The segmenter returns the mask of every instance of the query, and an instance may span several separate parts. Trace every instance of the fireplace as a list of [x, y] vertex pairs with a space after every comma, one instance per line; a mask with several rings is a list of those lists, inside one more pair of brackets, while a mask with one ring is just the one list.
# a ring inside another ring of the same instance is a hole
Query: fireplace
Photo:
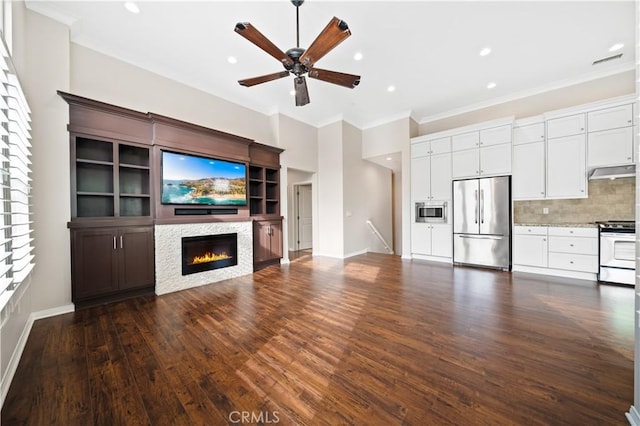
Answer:
[[237, 233], [230, 233], [226, 234], [220, 234], [182, 238], [182, 276], [195, 273], [234, 266], [238, 264], [237, 241]]

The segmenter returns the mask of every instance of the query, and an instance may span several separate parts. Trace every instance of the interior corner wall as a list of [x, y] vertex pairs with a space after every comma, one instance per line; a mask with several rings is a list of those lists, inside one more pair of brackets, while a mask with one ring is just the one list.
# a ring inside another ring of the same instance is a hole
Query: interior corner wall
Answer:
[[74, 94], [142, 112], [151, 112], [252, 139], [268, 145], [277, 145], [270, 116], [241, 106], [218, 97], [103, 54], [75, 43], [70, 44], [70, 91]]
[[369, 252], [375, 252], [386, 253], [384, 245], [370, 230], [366, 221], [371, 220], [388, 244], [392, 245], [392, 205], [391, 170], [366, 160], [362, 159], [363, 132], [345, 121], [342, 126], [343, 136], [343, 166], [344, 197], [344, 257]]
[[409, 133], [409, 118], [403, 118], [371, 128], [364, 129], [362, 132], [362, 158], [371, 158], [383, 155], [400, 152], [403, 140], [410, 138]]
[[[318, 129], [318, 162], [317, 185], [317, 196], [318, 214], [314, 216], [314, 224], [317, 224], [317, 245], [314, 241], [314, 255], [343, 258], [344, 254], [343, 243], [344, 239], [343, 200], [343, 177], [342, 122], [335, 122]], [[316, 235], [314, 230], [314, 239]]]
[[[70, 240], [67, 224], [70, 218], [69, 138], [66, 126], [69, 120], [67, 103], [56, 94], [56, 90], [69, 91], [69, 31], [66, 26], [23, 7], [24, 20], [23, 49], [14, 51], [14, 55], [22, 57], [17, 63], [22, 63], [24, 68], [17, 71], [32, 112], [32, 187], [35, 267], [32, 278], [33, 293], [32, 311], [40, 311], [71, 305]], [[18, 1], [14, 6], [23, 3]]]

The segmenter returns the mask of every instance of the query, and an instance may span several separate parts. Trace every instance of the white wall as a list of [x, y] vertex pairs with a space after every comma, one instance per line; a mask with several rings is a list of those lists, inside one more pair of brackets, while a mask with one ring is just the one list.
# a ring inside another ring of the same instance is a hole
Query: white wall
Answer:
[[318, 255], [342, 258], [344, 253], [343, 240], [344, 231], [343, 210], [343, 177], [342, 166], [343, 162], [342, 143], [342, 122], [336, 122], [318, 129], [318, 155], [317, 198], [318, 214], [314, 216], [314, 222], [318, 227], [316, 243], [314, 241], [314, 255]]
[[403, 118], [374, 127], [369, 128], [362, 130], [362, 158], [370, 158], [400, 152], [402, 148], [402, 141], [410, 138], [409, 133], [409, 118]]
[[177, 82], [71, 42], [71, 93], [142, 112], [152, 112], [185, 121], [252, 139], [265, 144], [276, 145], [272, 123], [270, 117]]
[[344, 204], [343, 208], [344, 222], [344, 256], [347, 257], [369, 251], [386, 253], [384, 246], [372, 233], [365, 222], [371, 220], [388, 243], [392, 245], [392, 223], [391, 170], [371, 162], [362, 159], [362, 131], [347, 123], [343, 123], [343, 160]]

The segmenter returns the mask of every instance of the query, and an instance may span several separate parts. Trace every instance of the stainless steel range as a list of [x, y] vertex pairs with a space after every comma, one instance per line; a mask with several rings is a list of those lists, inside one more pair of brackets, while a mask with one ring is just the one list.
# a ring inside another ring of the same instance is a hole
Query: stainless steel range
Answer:
[[635, 230], [635, 222], [631, 221], [609, 221], [607, 222], [597, 222], [599, 229], [599, 272], [598, 277], [599, 281], [633, 285], [635, 284], [635, 249], [636, 245]]

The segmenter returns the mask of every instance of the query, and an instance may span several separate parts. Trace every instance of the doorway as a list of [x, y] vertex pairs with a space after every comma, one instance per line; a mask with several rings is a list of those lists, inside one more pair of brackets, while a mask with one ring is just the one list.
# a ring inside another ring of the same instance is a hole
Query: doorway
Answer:
[[312, 186], [309, 182], [304, 184], [298, 184], [294, 185], [294, 222], [295, 244], [294, 246], [297, 251], [311, 249], [313, 244], [312, 231], [313, 216], [312, 215]]

